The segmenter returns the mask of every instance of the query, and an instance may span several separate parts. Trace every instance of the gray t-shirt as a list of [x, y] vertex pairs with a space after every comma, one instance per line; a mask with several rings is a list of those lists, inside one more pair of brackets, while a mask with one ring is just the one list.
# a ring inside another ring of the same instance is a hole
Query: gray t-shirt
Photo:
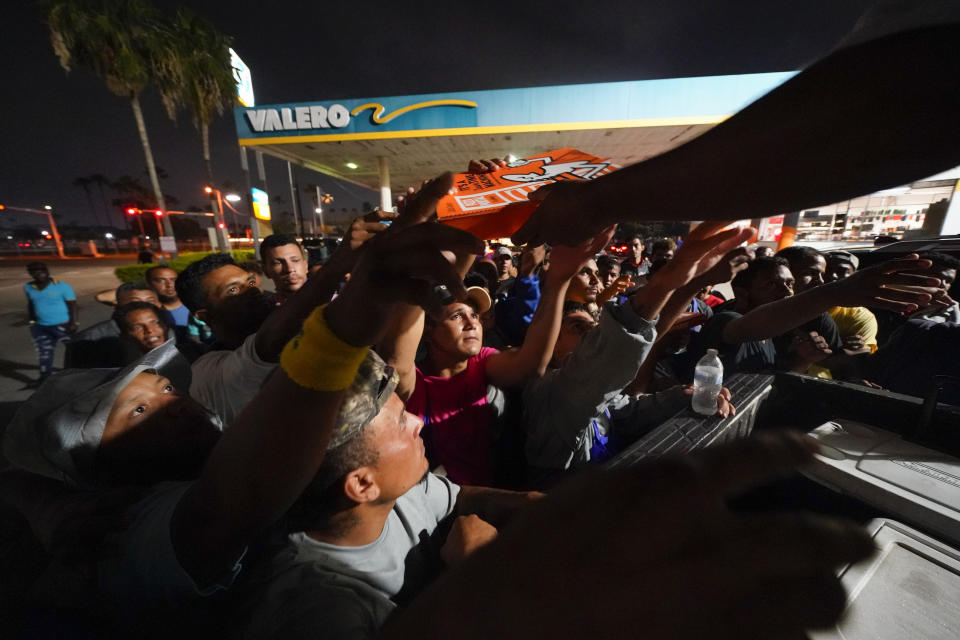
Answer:
[[343, 547], [316, 541], [302, 532], [290, 534], [284, 547], [275, 555], [253, 571], [249, 588], [249, 615], [241, 636], [252, 639], [276, 638], [290, 639], [321, 638], [325, 640], [363, 639], [375, 637], [397, 605], [398, 596], [412, 597], [429, 581], [433, 572], [429, 540], [438, 523], [453, 512], [460, 487], [443, 477], [428, 474], [422, 481], [398, 499], [376, 541], [360, 547]]
[[231, 426], [246, 404], [253, 398], [276, 367], [277, 363], [263, 361], [255, 351], [256, 334], [251, 334], [238, 349], [212, 351], [201, 356], [192, 364], [192, 380], [190, 386], [190, 395], [218, 415], [221, 419], [225, 429]]

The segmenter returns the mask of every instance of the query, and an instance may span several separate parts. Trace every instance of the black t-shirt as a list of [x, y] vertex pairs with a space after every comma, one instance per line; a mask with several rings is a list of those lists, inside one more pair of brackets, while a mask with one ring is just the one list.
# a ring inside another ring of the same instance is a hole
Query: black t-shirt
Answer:
[[775, 368], [777, 351], [772, 339], [748, 341], [737, 343], [725, 343], [722, 338], [724, 327], [730, 322], [741, 317], [740, 313], [733, 311], [717, 311], [693, 339], [687, 353], [685, 372], [682, 377], [691, 380], [696, 363], [710, 347], [716, 349], [723, 365], [725, 376], [737, 372], [746, 372], [753, 373], [771, 371]]
[[781, 358], [790, 353], [794, 335], [799, 331], [805, 333], [814, 331], [824, 338], [832, 351], [836, 354], [843, 348], [843, 342], [835, 322], [828, 312], [824, 312], [817, 317], [805, 323], [796, 329], [774, 338], [776, 348]]

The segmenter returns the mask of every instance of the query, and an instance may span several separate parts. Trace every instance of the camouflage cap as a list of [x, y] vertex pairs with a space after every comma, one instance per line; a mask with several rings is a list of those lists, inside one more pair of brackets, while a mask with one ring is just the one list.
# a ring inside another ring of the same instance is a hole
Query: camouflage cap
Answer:
[[400, 379], [393, 367], [389, 366], [371, 349], [360, 367], [352, 385], [347, 390], [341, 405], [334, 430], [327, 448], [333, 449], [345, 443], [361, 433], [366, 426], [377, 416], [384, 405], [393, 393]]

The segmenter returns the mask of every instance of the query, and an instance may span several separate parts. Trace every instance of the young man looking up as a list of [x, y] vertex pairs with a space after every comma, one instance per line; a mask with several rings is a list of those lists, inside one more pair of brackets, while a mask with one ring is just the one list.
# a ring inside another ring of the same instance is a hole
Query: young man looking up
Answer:
[[[456, 485], [446, 479], [430, 473], [420, 432], [424, 423], [407, 411], [394, 390], [398, 375], [371, 351], [351, 387], [345, 394], [337, 424], [342, 425], [327, 445], [327, 452], [317, 474], [286, 515], [287, 540], [282, 549], [261, 567], [253, 569], [251, 611], [244, 637], [290, 639], [323, 637], [331, 640], [375, 638], [389, 616], [419, 593], [442, 569], [439, 559], [451, 567], [475, 549], [491, 540], [511, 516], [531, 502], [535, 495]], [[449, 534], [443, 537], [443, 522], [454, 517]]]
[[596, 261], [590, 256], [569, 282], [569, 287], [566, 293], [566, 299], [572, 301], [585, 304], [597, 302], [598, 297], [603, 289], [599, 271]]
[[277, 307], [273, 297], [254, 286], [255, 278], [235, 264], [228, 254], [212, 254], [188, 266], [176, 280], [177, 291], [186, 306], [201, 320], [209, 325], [217, 342], [213, 350], [199, 357], [192, 365], [191, 395], [216, 412], [227, 426], [233, 423], [242, 408], [253, 396], [276, 366], [282, 347], [299, 332], [304, 319], [319, 305], [329, 301], [360, 256], [367, 241], [388, 227], [380, 221], [395, 217], [392, 213], [378, 214], [374, 217], [355, 220], [344, 240], [324, 267], [281, 306]]
[[[541, 300], [521, 347], [501, 352], [482, 347], [482, 329], [475, 309], [463, 302], [455, 302], [426, 317], [419, 308], [410, 308], [378, 350], [400, 373], [399, 395], [407, 400], [407, 409], [422, 419], [426, 425], [424, 432], [432, 465], [442, 466], [452, 481], [465, 484], [490, 485], [493, 481], [493, 416], [487, 400], [489, 386], [507, 389], [520, 387], [529, 379], [543, 374], [549, 362], [560, 324], [564, 299], [583, 269], [590, 269], [584, 277], [598, 288], [599, 282], [592, 257], [609, 239], [613, 232], [611, 228], [590, 242], [575, 248], [559, 247], [553, 249], [550, 268], [545, 275]], [[418, 366], [414, 360], [421, 333], [426, 347], [426, 357]]]
[[[124, 528], [113, 540], [112, 552], [101, 557], [97, 573], [104, 603], [134, 615], [143, 608], [172, 608], [228, 588], [239, 570], [245, 549], [259, 532], [282, 516], [316, 475], [331, 437], [342, 437], [340, 405], [368, 355], [370, 345], [383, 335], [396, 302], [439, 305], [426, 294], [432, 285], [443, 284], [457, 298], [467, 294], [442, 251], [471, 258], [480, 248], [480, 241], [465, 232], [440, 225], [417, 225], [378, 244], [373, 255], [353, 271], [353, 279], [342, 295], [325, 307], [313, 310], [300, 335], [286, 347], [280, 371], [261, 386], [233, 427], [221, 435], [218, 420], [195, 401], [177, 391], [161, 373], [176, 352], [170, 342], [124, 370], [67, 371], [56, 376], [22, 407], [3, 436], [6, 459], [30, 472], [89, 489], [121, 485], [150, 486], [149, 494], [129, 509]], [[347, 396], [347, 416], [363, 404], [364, 399]], [[391, 465], [383, 470], [383, 484], [397, 470]], [[391, 455], [386, 447], [380, 452], [385, 458]]]
[[78, 313], [75, 293], [70, 285], [52, 278], [45, 263], [41, 262], [33, 262], [27, 265], [27, 272], [33, 280], [23, 286], [27, 300], [30, 331], [37, 352], [40, 383], [52, 373], [56, 344], [76, 332], [78, 325]]
[[273, 234], [264, 239], [260, 247], [260, 255], [266, 277], [274, 282], [277, 301], [277, 305], [282, 304], [291, 296], [303, 287], [307, 279], [308, 267], [308, 262], [304, 251], [294, 236], [287, 234]]
[[[701, 286], [701, 278], [713, 279], [723, 277], [709, 271], [725, 260], [725, 254], [750, 237], [752, 229], [717, 232], [721, 224], [705, 223], [691, 233], [682, 249], [623, 304], [612, 304], [605, 307], [598, 324], [584, 311], [574, 311], [564, 317], [562, 330], [553, 350], [551, 369], [541, 377], [528, 382], [523, 393], [527, 460], [530, 466], [530, 479], [537, 487], [554, 480], [565, 470], [607, 460], [644, 431], [688, 405], [691, 391], [680, 387], [653, 395], [636, 395], [625, 390], [635, 378], [657, 339], [659, 318], [664, 311], [664, 322], [670, 322], [677, 309], [667, 309], [668, 302], [685, 304]], [[719, 398], [719, 411], [725, 415], [731, 410], [728, 395]]]

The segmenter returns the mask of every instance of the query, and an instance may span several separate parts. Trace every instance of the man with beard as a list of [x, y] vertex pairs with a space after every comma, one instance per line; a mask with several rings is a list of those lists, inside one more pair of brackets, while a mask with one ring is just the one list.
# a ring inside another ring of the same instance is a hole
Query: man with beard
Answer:
[[177, 275], [176, 271], [166, 266], [155, 266], [146, 271], [144, 277], [147, 283], [156, 293], [162, 306], [170, 315], [177, 327], [187, 327], [190, 314], [189, 309], [182, 303], [175, 286]]
[[264, 239], [260, 247], [260, 254], [265, 275], [274, 282], [277, 304], [282, 304], [306, 283], [308, 262], [304, 251], [294, 236], [286, 234], [273, 234]]
[[393, 212], [376, 212], [370, 216], [354, 221], [343, 241], [324, 267], [280, 307], [276, 306], [274, 297], [255, 286], [255, 276], [241, 269], [228, 254], [212, 254], [188, 266], [176, 279], [176, 291], [183, 302], [197, 318], [210, 326], [216, 342], [212, 350], [194, 361], [190, 395], [216, 412], [228, 428], [275, 367], [283, 346], [298, 333], [304, 320], [317, 306], [330, 300], [356, 262], [365, 243], [388, 227], [381, 221], [397, 217]]

